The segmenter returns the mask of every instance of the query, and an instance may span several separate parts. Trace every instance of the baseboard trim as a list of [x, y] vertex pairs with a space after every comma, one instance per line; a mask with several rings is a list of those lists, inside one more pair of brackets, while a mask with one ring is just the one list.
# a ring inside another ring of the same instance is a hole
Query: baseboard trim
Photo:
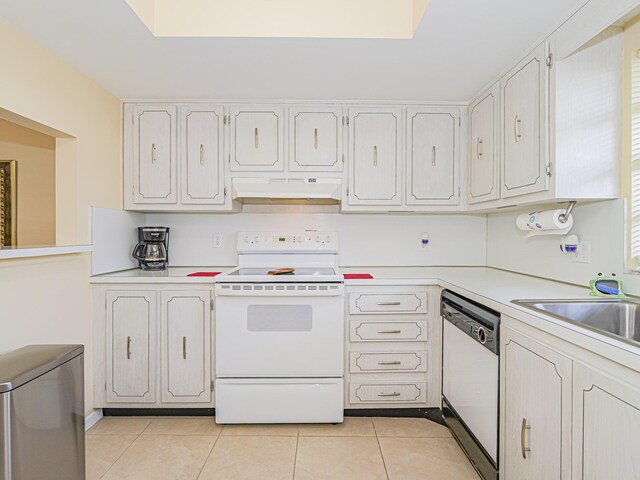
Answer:
[[[416, 418], [424, 418], [446, 426], [441, 408], [377, 408], [375, 409], [345, 409], [344, 412], [345, 417], [393, 417]], [[215, 416], [215, 408], [104, 408], [101, 412], [100, 416], [95, 422], [104, 416]]]
[[425, 418], [442, 425], [446, 426], [441, 408], [432, 407], [430, 408], [387, 408], [365, 409], [345, 409], [344, 413], [345, 417], [388, 417], [411, 418]]
[[90, 428], [103, 418], [103, 410], [101, 409], [94, 409], [90, 414], [86, 415], [85, 420], [85, 431], [89, 430]]
[[103, 410], [104, 416], [215, 416], [215, 408], [104, 408]]

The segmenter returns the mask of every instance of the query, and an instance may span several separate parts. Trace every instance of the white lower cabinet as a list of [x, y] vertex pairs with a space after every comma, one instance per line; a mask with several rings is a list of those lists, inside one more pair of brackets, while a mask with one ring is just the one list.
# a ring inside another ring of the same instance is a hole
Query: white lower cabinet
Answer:
[[500, 464], [501, 478], [508, 480], [548, 479], [577, 480], [628, 480], [640, 478], [640, 458], [633, 454], [633, 448], [640, 440], [640, 372], [623, 365], [627, 362], [607, 358], [509, 317], [503, 315], [501, 331], [501, 435]]
[[440, 289], [435, 287], [409, 286], [347, 286], [346, 321], [345, 409], [413, 408], [439, 407], [441, 393], [441, 357], [439, 312], [431, 306], [438, 304]]
[[570, 359], [534, 341], [507, 328], [503, 328], [501, 333], [503, 340], [502, 348], [504, 405], [502, 414], [505, 425], [504, 446], [504, 478], [521, 480], [556, 479], [570, 478], [569, 464], [570, 460], [570, 433], [567, 427], [570, 420], [571, 376], [572, 372]]
[[640, 458], [634, 451], [640, 440], [640, 378], [631, 384], [577, 362], [574, 364], [573, 415], [573, 478], [588, 480], [613, 479], [640, 479]]
[[162, 291], [161, 296], [161, 307], [162, 383], [162, 402], [211, 402], [211, 371], [210, 367], [211, 353], [211, 312], [210, 308], [211, 296], [209, 292]]
[[155, 292], [143, 291], [109, 291], [106, 295], [106, 362], [96, 363], [106, 365], [106, 398], [107, 402], [154, 403], [156, 398], [156, 376], [155, 372], [156, 352], [156, 297]]
[[213, 407], [212, 390], [212, 291], [204, 287], [200, 289], [184, 288], [175, 285], [168, 288], [138, 285], [118, 285], [116, 289], [108, 285], [95, 285], [94, 290], [94, 408], [186, 406]]

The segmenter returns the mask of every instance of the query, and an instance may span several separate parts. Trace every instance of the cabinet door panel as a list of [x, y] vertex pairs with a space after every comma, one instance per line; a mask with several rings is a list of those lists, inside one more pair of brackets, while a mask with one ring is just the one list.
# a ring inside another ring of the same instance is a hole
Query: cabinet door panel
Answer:
[[338, 108], [308, 107], [291, 107], [290, 112], [290, 146], [291, 150], [290, 171], [342, 171], [342, 109]]
[[400, 167], [401, 153], [401, 108], [361, 109], [352, 107], [349, 111], [350, 124], [349, 128], [350, 156], [350, 184], [349, 203], [355, 205], [401, 205], [401, 171]]
[[546, 107], [547, 103], [548, 79], [544, 43], [534, 53], [515, 68], [505, 77], [502, 88], [503, 110], [503, 141], [504, 155], [502, 179], [502, 198], [544, 191], [548, 189], [548, 177], [546, 171], [547, 153], [546, 148], [547, 132]]
[[211, 402], [211, 365], [211, 321], [210, 306], [211, 296], [209, 291], [194, 292], [186, 291], [163, 291], [161, 297], [162, 347], [163, 351], [162, 362], [163, 379], [162, 402]]
[[426, 109], [408, 108], [407, 116], [407, 204], [412, 205], [443, 204], [458, 204], [457, 170], [458, 140], [457, 128], [459, 115], [457, 109]]
[[587, 480], [614, 479], [640, 479], [640, 458], [632, 453], [640, 440], [640, 390], [637, 383], [632, 386], [576, 362], [574, 369], [574, 411], [573, 446], [574, 450], [573, 477]]
[[176, 136], [176, 106], [136, 106], [134, 110], [133, 154], [134, 194], [133, 199], [135, 203], [150, 204], [167, 204], [176, 203], [177, 199]]
[[499, 84], [496, 84], [492, 89], [470, 107], [470, 150], [469, 173], [469, 203], [477, 203], [492, 200], [499, 199], [499, 175], [500, 167], [498, 151], [499, 113], [498, 104], [499, 100]]
[[282, 107], [245, 106], [230, 108], [231, 136], [231, 171], [283, 171], [283, 125], [284, 111]]
[[156, 382], [156, 297], [154, 292], [144, 291], [108, 291], [107, 295], [106, 326], [106, 371], [107, 375], [106, 398], [107, 402], [150, 403], [155, 402]]
[[223, 127], [223, 107], [186, 107], [181, 111], [182, 129], [182, 192], [181, 199], [183, 204], [207, 204], [218, 205], [223, 204], [225, 200], [224, 196]]
[[504, 363], [504, 385], [505, 399], [502, 412], [505, 424], [504, 455], [504, 477], [510, 479], [529, 480], [570, 478], [570, 449], [569, 445], [570, 439], [567, 426], [570, 418], [571, 360], [523, 336], [518, 335], [505, 328], [503, 332], [506, 344], [502, 351]]

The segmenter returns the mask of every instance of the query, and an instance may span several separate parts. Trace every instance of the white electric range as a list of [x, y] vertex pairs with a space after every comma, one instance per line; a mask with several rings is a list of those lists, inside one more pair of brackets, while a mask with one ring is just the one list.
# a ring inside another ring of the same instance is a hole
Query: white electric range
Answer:
[[[308, 231], [299, 233], [240, 233], [238, 237], [239, 267], [216, 278], [216, 422], [221, 423], [337, 423], [343, 421], [344, 331], [344, 291], [343, 278], [337, 270], [338, 239], [335, 232]], [[290, 274], [274, 275], [269, 273], [283, 268], [294, 269]]]

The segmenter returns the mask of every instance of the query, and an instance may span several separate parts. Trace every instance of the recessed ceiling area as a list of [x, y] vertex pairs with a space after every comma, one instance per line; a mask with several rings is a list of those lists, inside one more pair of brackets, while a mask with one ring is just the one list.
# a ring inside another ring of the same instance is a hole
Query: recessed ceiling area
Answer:
[[231, 38], [217, 37], [155, 37], [124, 0], [3, 0], [0, 4], [0, 16], [22, 30], [120, 98], [127, 99], [199, 98], [206, 99], [294, 99], [468, 101], [526, 50], [539, 41], [564, 18], [584, 4], [586, 0], [432, 0], [412, 39]]
[[428, 4], [427, 0], [214, 0], [125, 0], [154, 36], [179, 37], [226, 37], [331, 38], [376, 38], [405, 39], [412, 38]]

